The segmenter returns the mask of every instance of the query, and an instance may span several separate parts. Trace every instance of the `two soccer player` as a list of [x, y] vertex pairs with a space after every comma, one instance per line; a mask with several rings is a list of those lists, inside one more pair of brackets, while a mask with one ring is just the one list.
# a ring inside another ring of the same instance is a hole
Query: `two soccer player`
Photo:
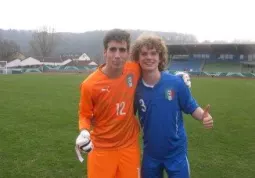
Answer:
[[81, 86], [79, 108], [79, 126], [80, 134], [77, 139], [84, 144], [79, 149], [89, 152], [87, 162], [88, 178], [95, 178], [104, 177], [107, 178], [136, 178], [140, 176], [140, 161], [139, 132], [139, 124], [135, 117], [133, 104], [137, 84], [140, 77], [140, 66], [135, 62], [126, 62], [129, 56], [130, 40], [130, 34], [121, 30], [112, 30], [107, 33], [104, 39], [104, 52], [105, 64], [101, 66], [92, 74], [82, 82]]

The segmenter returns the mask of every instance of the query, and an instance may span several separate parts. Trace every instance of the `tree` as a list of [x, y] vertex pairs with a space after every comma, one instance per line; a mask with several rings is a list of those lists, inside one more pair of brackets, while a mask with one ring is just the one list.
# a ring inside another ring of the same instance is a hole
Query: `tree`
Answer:
[[0, 29], [0, 41], [2, 41], [2, 31], [4, 31]]
[[249, 44], [254, 43], [254, 41], [243, 39], [236, 39], [231, 42], [233, 43], [242, 43], [245, 44], [243, 43]]
[[33, 32], [32, 36], [32, 40], [30, 41], [30, 45], [34, 54], [38, 56], [42, 56], [44, 60], [45, 57], [49, 57], [55, 49], [56, 48], [59, 36], [58, 35], [55, 31], [54, 28], [52, 28], [44, 26], [44, 27], [41, 28]]
[[211, 44], [212, 42], [208, 40], [204, 40], [204, 41], [200, 43], [204, 44]]
[[12, 57], [19, 52], [20, 52], [20, 46], [15, 42], [11, 40], [0, 40], [0, 59], [3, 60], [8, 60], [6, 61], [12, 60]]

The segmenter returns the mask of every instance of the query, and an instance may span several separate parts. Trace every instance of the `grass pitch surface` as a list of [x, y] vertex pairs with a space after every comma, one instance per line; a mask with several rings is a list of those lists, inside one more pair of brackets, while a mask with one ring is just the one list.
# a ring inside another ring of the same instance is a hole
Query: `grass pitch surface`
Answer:
[[[86, 77], [80, 74], [59, 74], [55, 75], [37, 74], [25, 74], [21, 75], [0, 75], [0, 178], [24, 177], [28, 178], [33, 177], [50, 177], [54, 178], [73, 177], [86, 177], [86, 163], [79, 163], [74, 152], [74, 144], [78, 133], [77, 118], [77, 114], [79, 94], [79, 84]], [[211, 113], [214, 118], [214, 124], [215, 126], [213, 130], [205, 130], [200, 123], [189, 116], [185, 116], [185, 122], [189, 143], [189, 158], [192, 178], [239, 178], [241, 177], [252, 178], [255, 174], [255, 80], [235, 79], [203, 78], [192, 78], [192, 92], [194, 96], [201, 105], [211, 104]]]

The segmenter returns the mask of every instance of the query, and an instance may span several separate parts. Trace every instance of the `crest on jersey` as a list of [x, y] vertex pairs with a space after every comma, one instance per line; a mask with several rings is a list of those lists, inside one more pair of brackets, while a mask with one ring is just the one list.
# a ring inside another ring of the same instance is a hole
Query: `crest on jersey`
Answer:
[[133, 74], [128, 74], [126, 78], [126, 81], [129, 88], [131, 88], [133, 85], [133, 77], [134, 79]]
[[168, 89], [165, 91], [165, 95], [166, 99], [170, 101], [173, 100], [175, 94], [173, 90], [169, 89]]

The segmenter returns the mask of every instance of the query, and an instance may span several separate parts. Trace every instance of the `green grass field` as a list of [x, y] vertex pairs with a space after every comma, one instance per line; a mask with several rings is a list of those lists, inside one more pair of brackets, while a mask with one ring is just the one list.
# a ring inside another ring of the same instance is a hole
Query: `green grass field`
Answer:
[[[78, 133], [77, 120], [77, 113], [79, 93], [79, 85], [84, 77], [80, 74], [67, 74], [55, 75], [33, 74], [25, 74], [21, 75], [0, 75], [0, 178], [22, 177], [27, 178], [33, 177], [48, 178], [77, 178], [86, 177], [86, 167], [85, 163], [80, 163], [76, 158], [74, 147], [75, 140]], [[215, 128], [212, 130], [205, 130], [200, 123], [189, 116], [185, 116], [185, 123], [187, 130], [189, 142], [189, 156], [192, 178], [251, 178], [255, 176], [255, 80], [233, 79], [201, 78], [192, 78], [192, 93], [199, 103], [203, 106], [209, 103], [211, 104], [211, 113], [215, 120]]]

